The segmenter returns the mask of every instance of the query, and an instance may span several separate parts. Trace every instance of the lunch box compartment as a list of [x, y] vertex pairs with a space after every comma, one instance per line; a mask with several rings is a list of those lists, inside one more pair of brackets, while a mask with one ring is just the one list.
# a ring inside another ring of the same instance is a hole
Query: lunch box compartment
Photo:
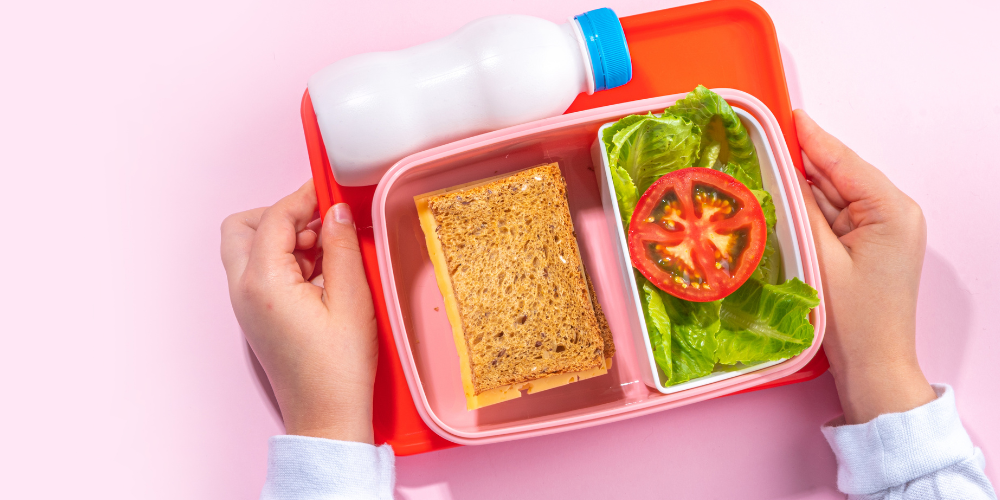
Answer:
[[[592, 148], [594, 165], [602, 165], [596, 171], [604, 206], [610, 208], [606, 211], [609, 230], [621, 249], [618, 267], [623, 280], [630, 283], [631, 298], [626, 303], [635, 351], [645, 353], [646, 361], [641, 367], [643, 383], [663, 394], [671, 394], [751, 373], [783, 363], [784, 359], [753, 365], [730, 371], [716, 372], [672, 386], [664, 386], [664, 374], [656, 365], [640, 300], [640, 294], [628, 253], [627, 230], [620, 216], [618, 204], [610, 171], [606, 145], [601, 139], [604, 129], [617, 122], [609, 122], [601, 127]], [[764, 189], [771, 193], [777, 215], [776, 233], [781, 251], [785, 279], [798, 278], [806, 282], [797, 232], [780, 170], [772, 148], [760, 124], [750, 113], [733, 105], [734, 110], [748, 132], [757, 152]]]

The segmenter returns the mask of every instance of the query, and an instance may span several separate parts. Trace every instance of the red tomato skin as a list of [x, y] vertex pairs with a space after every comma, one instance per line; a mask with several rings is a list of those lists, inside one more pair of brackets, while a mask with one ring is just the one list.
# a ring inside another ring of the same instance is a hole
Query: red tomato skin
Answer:
[[[695, 302], [711, 302], [726, 297], [747, 281], [761, 260], [766, 242], [767, 230], [763, 212], [755, 196], [747, 187], [727, 174], [710, 168], [690, 167], [666, 174], [651, 185], [638, 201], [629, 226], [628, 245], [632, 265], [645, 277], [658, 288], [679, 298]], [[648, 257], [643, 245], [647, 241], [642, 237], [663, 230], [648, 227], [656, 224], [645, 221], [654, 209], [671, 189], [675, 190], [686, 215], [685, 223], [703, 228], [696, 231], [685, 229], [685, 233], [702, 231], [704, 226], [712, 228], [726, 224], [726, 218], [718, 224], [692, 224], [694, 203], [690, 194], [695, 182], [715, 188], [742, 203], [743, 207], [739, 214], [740, 220], [745, 220], [749, 228], [747, 244], [737, 260], [735, 273], [730, 276], [714, 269], [709, 269], [709, 257], [714, 267], [714, 255], [705, 255], [713, 251], [708, 243], [702, 239], [691, 243], [699, 253], [692, 252], [692, 260], [697, 259], [707, 277], [715, 278], [710, 289], [685, 287], [673, 281], [671, 274], [661, 268]], [[681, 194], [687, 192], [687, 197]]]

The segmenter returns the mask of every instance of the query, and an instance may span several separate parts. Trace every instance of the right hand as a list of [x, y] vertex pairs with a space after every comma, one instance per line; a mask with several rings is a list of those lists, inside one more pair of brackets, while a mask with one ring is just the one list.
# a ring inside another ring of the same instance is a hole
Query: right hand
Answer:
[[808, 180], [799, 177], [816, 245], [822, 275], [828, 322], [824, 344], [848, 425], [866, 422], [881, 414], [906, 411], [934, 400], [936, 395], [918, 366], [915, 344], [916, 303], [926, 242], [926, 224], [919, 205], [895, 186], [886, 176], [816, 124], [804, 111], [796, 110], [794, 116]]

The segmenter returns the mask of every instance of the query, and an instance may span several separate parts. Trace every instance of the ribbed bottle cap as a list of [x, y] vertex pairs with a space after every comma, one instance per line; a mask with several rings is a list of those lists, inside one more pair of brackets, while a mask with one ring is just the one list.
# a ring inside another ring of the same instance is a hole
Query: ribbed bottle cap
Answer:
[[614, 88], [629, 82], [632, 77], [632, 68], [630, 54], [621, 24], [616, 14], [610, 8], [599, 8], [574, 17], [580, 26], [591, 60], [596, 91]]

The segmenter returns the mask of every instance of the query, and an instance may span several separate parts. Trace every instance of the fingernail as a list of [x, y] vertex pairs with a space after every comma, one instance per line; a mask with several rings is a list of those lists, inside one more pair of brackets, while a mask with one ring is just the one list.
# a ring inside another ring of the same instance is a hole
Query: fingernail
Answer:
[[333, 215], [336, 222], [343, 224], [353, 225], [353, 218], [350, 209], [349, 205], [345, 203], [339, 203], [333, 206]]

